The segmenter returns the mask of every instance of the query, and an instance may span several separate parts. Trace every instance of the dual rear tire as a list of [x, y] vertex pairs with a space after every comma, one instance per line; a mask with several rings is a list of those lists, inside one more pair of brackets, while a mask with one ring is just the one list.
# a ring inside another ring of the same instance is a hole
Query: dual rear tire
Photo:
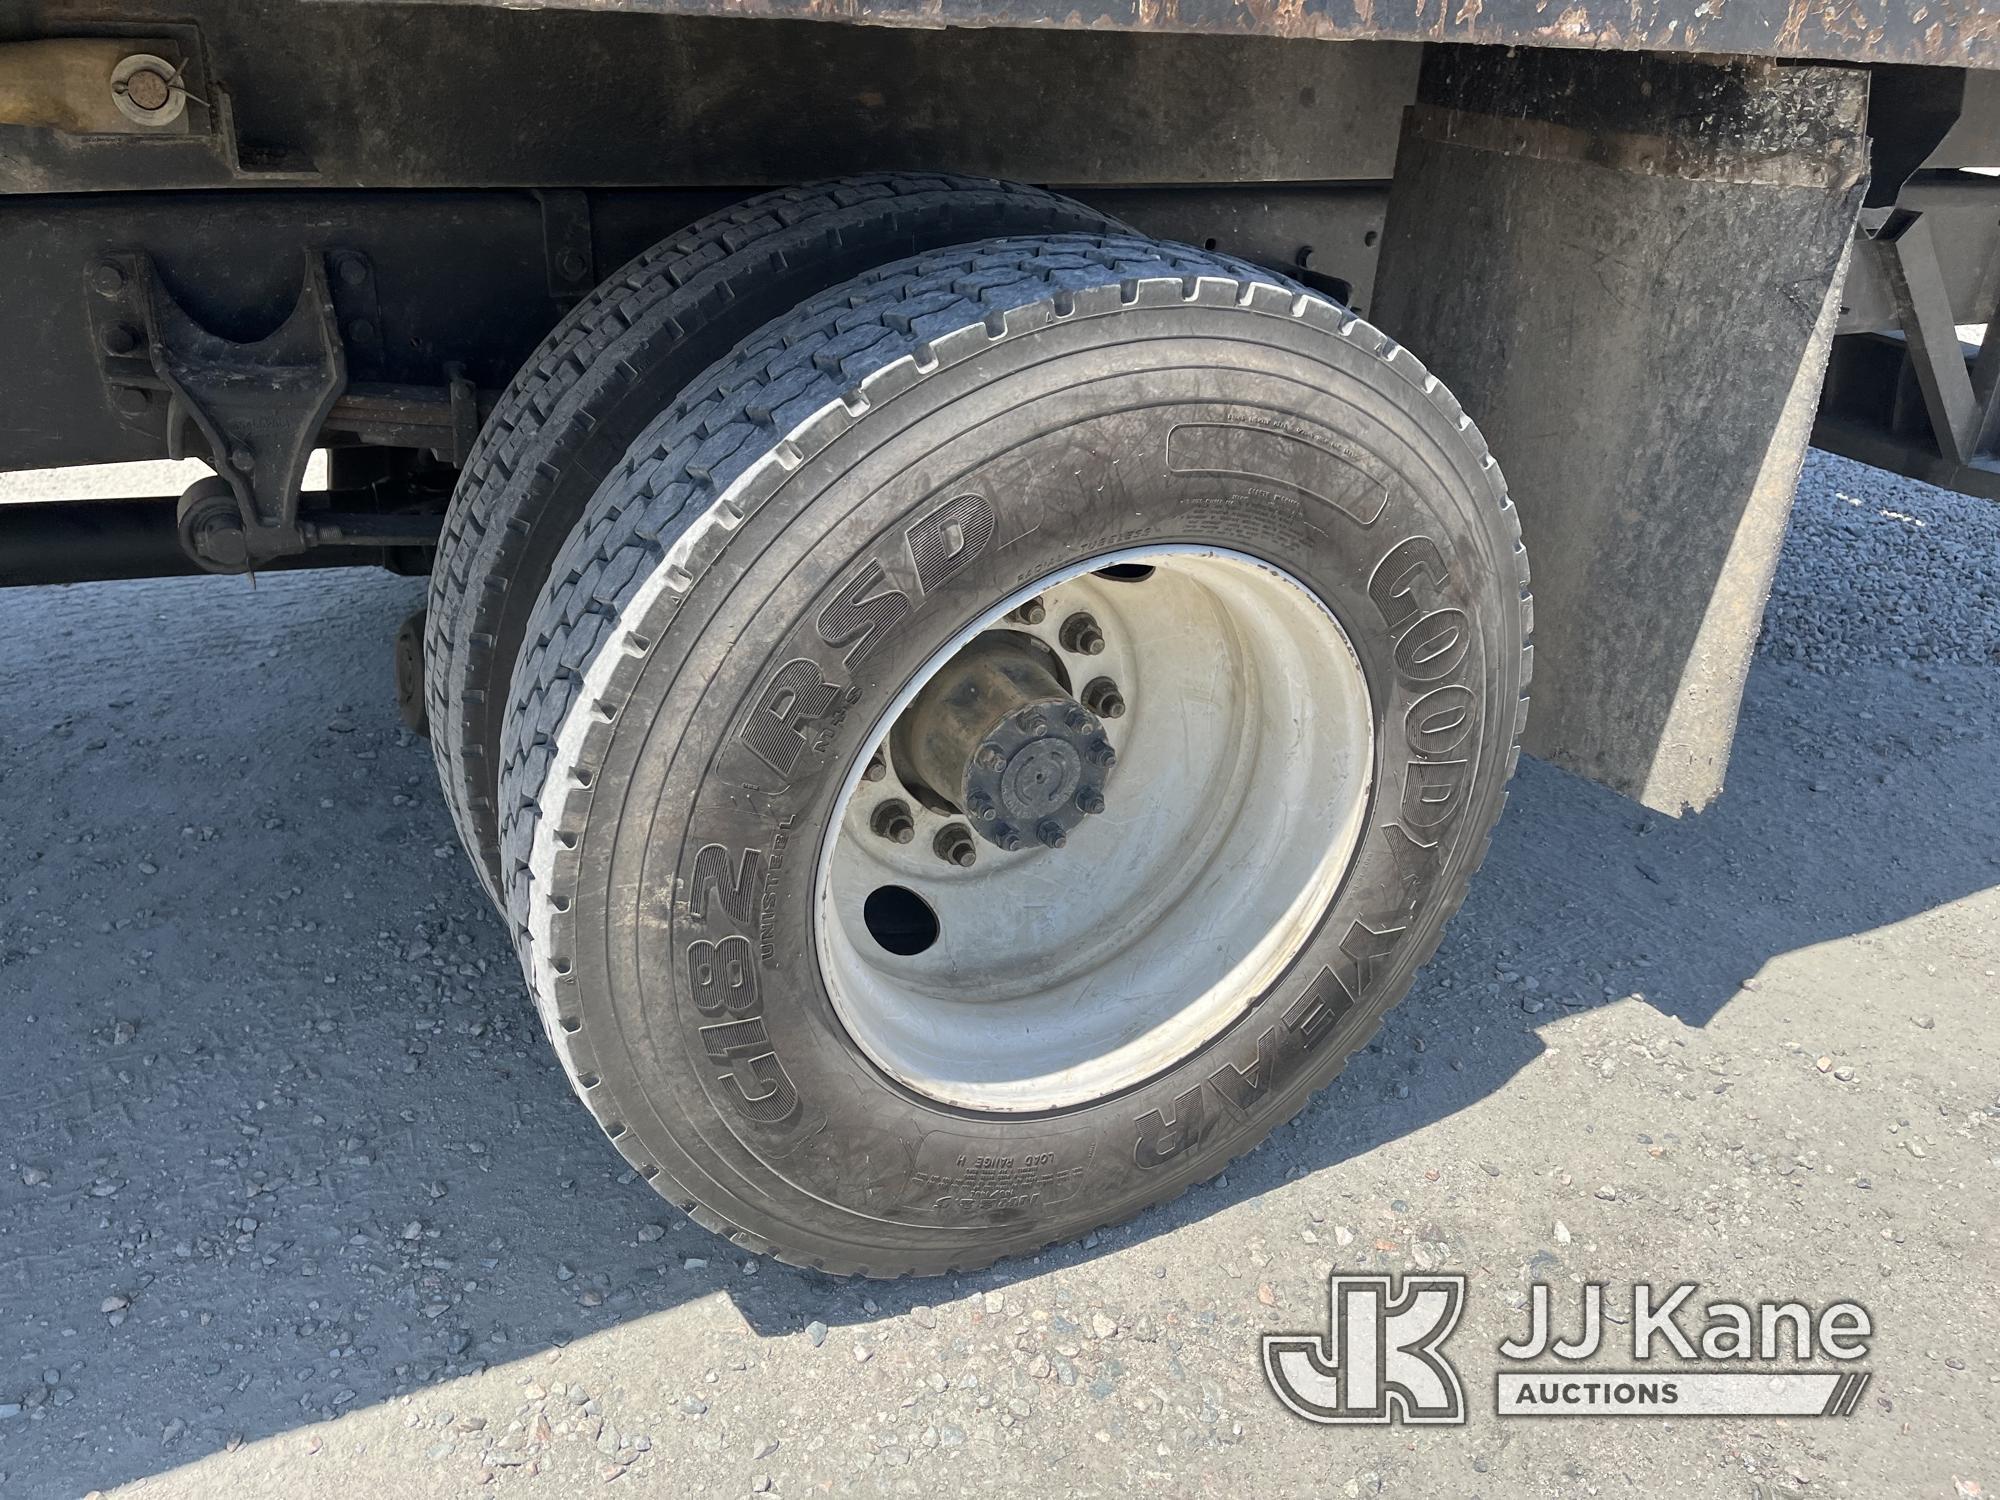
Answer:
[[[1475, 428], [1413, 357], [1343, 309], [1230, 258], [1116, 233], [987, 238], [868, 269], [767, 323], [666, 401], [582, 505], [527, 613], [500, 723], [494, 808], [499, 886], [536, 1004], [575, 1088], [618, 1148], [668, 1199], [747, 1248], [833, 1271], [893, 1275], [973, 1267], [1118, 1221], [1219, 1171], [1331, 1080], [1432, 953], [1501, 808], [1525, 710], [1530, 609], [1515, 515]], [[991, 666], [1019, 661], [1021, 688], [995, 692]]]

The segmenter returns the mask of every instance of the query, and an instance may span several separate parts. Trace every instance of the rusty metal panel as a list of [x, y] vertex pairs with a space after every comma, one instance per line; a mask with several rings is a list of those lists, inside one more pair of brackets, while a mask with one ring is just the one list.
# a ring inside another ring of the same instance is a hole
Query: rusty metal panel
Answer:
[[1402, 108], [1413, 99], [1422, 48], [1398, 43], [1302, 48], [1254, 38], [915, 30], [502, 8], [308, 3], [292, 0], [65, 0], [25, 12], [0, 3], [0, 60], [96, 13], [95, 21], [173, 38], [189, 64], [195, 131], [173, 139], [139, 139], [0, 125], [0, 194], [291, 185], [372, 188], [754, 187], [878, 170], [955, 171], [1061, 185], [1300, 183], [1383, 180], [1392, 169]]
[[[1893, 62], [1981, 68], [2000, 67], [2000, 11], [1983, 0], [1616, 0], [1422, 0], [1392, 7], [1373, 0], [530, 0], [535, 8], [615, 12], [807, 19], [906, 27], [1018, 27], [1078, 31], [1137, 31], [1251, 35], [1340, 41], [1395, 40], [1742, 55], [1855, 62]], [[520, 7], [524, 0], [426, 0], [435, 4]], [[373, 4], [377, 0], [331, 0], [339, 4]]]

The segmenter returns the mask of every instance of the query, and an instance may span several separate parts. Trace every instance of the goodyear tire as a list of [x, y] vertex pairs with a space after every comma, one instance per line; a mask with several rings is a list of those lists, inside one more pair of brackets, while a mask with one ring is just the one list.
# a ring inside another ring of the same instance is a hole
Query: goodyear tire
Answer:
[[617, 271], [563, 319], [513, 381], [484, 426], [449, 509], [433, 571], [426, 642], [428, 709], [440, 778], [457, 828], [487, 891], [498, 901], [499, 849], [494, 799], [505, 692], [528, 616], [555, 556], [600, 480], [619, 462], [633, 438], [701, 371], [744, 337], [806, 297], [872, 266], [921, 250], [1009, 233], [1115, 229], [1116, 223], [1070, 199], [1016, 184], [947, 175], [883, 173], [766, 192], [698, 221]]
[[[1120, 1220], [1222, 1170], [1334, 1076], [1433, 951], [1502, 806], [1525, 714], [1530, 622], [1526, 563], [1499, 471], [1469, 420], [1415, 358], [1344, 309], [1236, 260], [1135, 237], [1009, 239], [917, 257], [859, 277], [767, 326], [663, 411], [592, 500], [538, 601], [512, 684], [500, 781], [507, 906], [530, 987], [576, 1089], [621, 1152], [670, 1200], [744, 1247], [835, 1272], [893, 1275], [969, 1268]], [[1011, 716], [963, 767], [934, 768], [954, 718], [910, 722], [947, 698], [986, 714], [966, 672], [996, 651], [1049, 690]]]

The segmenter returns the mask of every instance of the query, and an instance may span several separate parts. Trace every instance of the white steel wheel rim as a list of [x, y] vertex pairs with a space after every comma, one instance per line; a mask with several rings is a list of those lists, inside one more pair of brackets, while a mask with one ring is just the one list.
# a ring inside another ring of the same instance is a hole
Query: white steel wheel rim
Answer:
[[[1100, 555], [1002, 601], [933, 656], [879, 720], [845, 780], [815, 874], [815, 948], [834, 1011], [862, 1053], [900, 1085], [951, 1106], [991, 1112], [1048, 1112], [1106, 1097], [1160, 1074], [1203, 1046], [1254, 1005], [1298, 953], [1330, 907], [1361, 840], [1373, 771], [1373, 715], [1360, 661], [1334, 614], [1296, 578], [1262, 561], [1224, 549], [1156, 547]], [[1060, 850], [1031, 843], [1010, 854], [979, 840], [975, 864], [961, 869], [933, 851], [937, 833], [965, 816], [927, 806], [906, 785], [887, 744], [897, 717], [964, 644], [996, 626], [1036, 636], [1059, 651], [1075, 696], [1099, 676], [1116, 681], [1127, 707], [1103, 725], [1119, 757], [1107, 780], [1105, 811], [1083, 820]], [[936, 938], [919, 953], [890, 953], [869, 926], [869, 895], [891, 886], [915, 893], [936, 917]], [[1079, 609], [1100, 621], [1105, 648], [1096, 656], [1061, 650], [1060, 624]], [[901, 844], [874, 831], [874, 815], [891, 798], [912, 809], [915, 836]], [[1006, 617], [1037, 596], [1047, 608], [1038, 625]], [[1120, 567], [1153, 570], [1140, 582], [1100, 576]], [[864, 779], [878, 749], [888, 766], [881, 780]]]

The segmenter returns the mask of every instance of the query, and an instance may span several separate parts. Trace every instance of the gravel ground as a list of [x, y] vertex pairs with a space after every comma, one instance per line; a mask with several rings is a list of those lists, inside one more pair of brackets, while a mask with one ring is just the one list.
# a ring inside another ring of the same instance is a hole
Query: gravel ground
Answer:
[[[15, 1057], [0, 1079], [0, 1495], [54, 1497], [98, 1489], [182, 1497], [759, 1492], [1434, 1495], [1970, 1496], [2000, 1484], [2000, 1026], [2000, 671], [2000, 510], [1815, 455], [1787, 550], [1725, 797], [1704, 816], [1673, 822], [1530, 761], [1469, 905], [1407, 1002], [1335, 1087], [1229, 1176], [1106, 1236], [968, 1278], [847, 1284], [744, 1258], [658, 1202], [600, 1139], [545, 1052], [503, 935], [454, 842], [425, 747], [397, 726], [389, 686], [390, 639], [421, 585], [357, 572], [0, 593], [0, 783], [17, 835], [0, 883], [0, 991]], [[1852, 1418], [1534, 1422], [1491, 1415], [1495, 1353], [1535, 1280], [1700, 1281], [1708, 1295], [1861, 1299], [1874, 1313], [1873, 1386]], [[1279, 1409], [1259, 1375], [1258, 1335], [1323, 1325], [1329, 1267], [1466, 1270], [1470, 1304], [1451, 1346], [1474, 1407], [1466, 1428], [1312, 1429]]]

